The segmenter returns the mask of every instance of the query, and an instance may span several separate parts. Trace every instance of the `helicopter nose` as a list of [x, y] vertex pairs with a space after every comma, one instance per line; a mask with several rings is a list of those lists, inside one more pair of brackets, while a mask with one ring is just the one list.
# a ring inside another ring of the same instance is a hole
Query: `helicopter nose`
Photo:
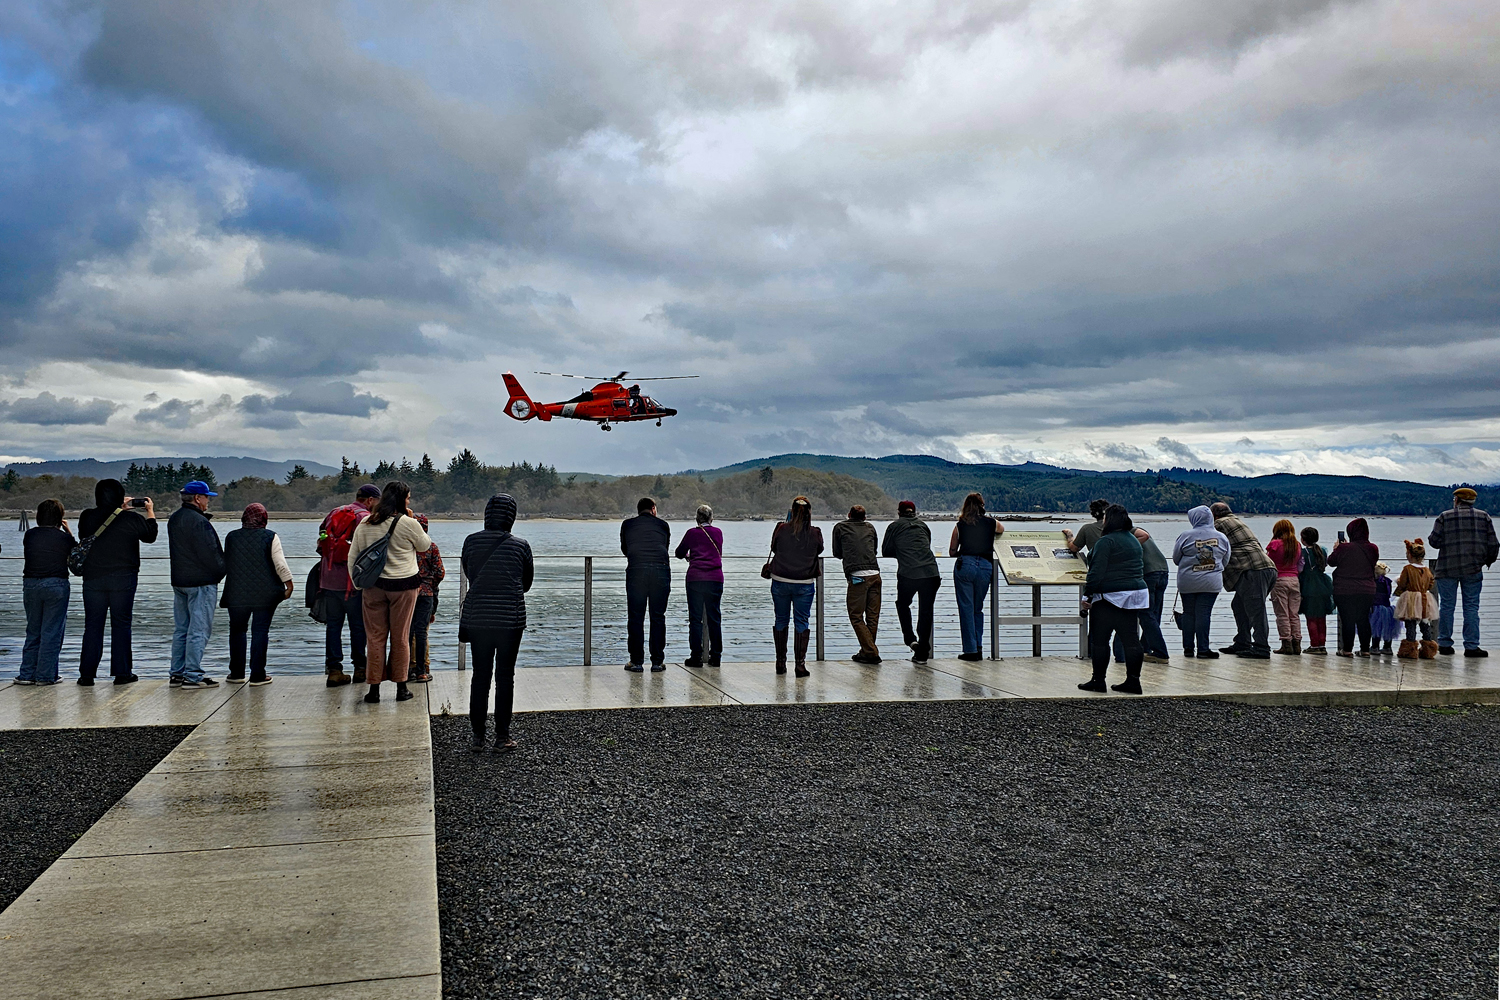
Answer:
[[678, 411], [673, 408], [667, 408], [663, 410], [663, 416], [673, 416], [677, 415]]

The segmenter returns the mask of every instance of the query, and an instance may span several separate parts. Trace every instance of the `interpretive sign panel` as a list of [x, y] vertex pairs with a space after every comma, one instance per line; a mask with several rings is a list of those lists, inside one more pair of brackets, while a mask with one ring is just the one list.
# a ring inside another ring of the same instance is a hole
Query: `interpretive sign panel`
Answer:
[[996, 554], [1008, 585], [1078, 585], [1084, 583], [1087, 575], [1087, 566], [1080, 558], [1069, 551], [1062, 531], [1015, 531], [1008, 529], [995, 542]]

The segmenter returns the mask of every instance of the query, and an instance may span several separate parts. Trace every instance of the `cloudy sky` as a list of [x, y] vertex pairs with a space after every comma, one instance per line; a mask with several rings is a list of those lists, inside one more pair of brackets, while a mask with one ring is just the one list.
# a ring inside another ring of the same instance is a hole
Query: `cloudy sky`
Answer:
[[[1492, 0], [1285, 0], [1114, 2], [859, 0], [486, 3], [14, 1], [0, 5], [0, 455], [9, 458], [225, 454], [363, 461], [471, 447], [484, 458], [618, 473], [709, 467], [777, 452], [932, 453], [961, 460], [1044, 461], [1088, 468], [1215, 466], [1232, 472], [1327, 471], [1446, 482], [1500, 480], [1500, 27]], [[583, 386], [530, 371], [704, 376], [652, 389], [683, 416], [603, 434], [591, 425], [511, 421], [498, 375], [509, 368], [538, 400], [565, 399]]]

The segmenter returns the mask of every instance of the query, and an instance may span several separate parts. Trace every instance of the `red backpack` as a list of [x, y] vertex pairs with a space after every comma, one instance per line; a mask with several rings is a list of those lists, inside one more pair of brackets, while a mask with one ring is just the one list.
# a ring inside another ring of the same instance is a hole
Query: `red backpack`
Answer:
[[347, 505], [334, 510], [327, 519], [325, 532], [318, 541], [317, 551], [333, 565], [347, 564], [354, 530], [367, 514], [363, 508]]

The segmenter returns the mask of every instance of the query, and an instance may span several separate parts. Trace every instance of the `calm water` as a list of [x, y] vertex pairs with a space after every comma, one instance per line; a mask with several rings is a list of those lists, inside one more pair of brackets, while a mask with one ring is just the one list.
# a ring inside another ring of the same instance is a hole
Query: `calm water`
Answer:
[[[517, 533], [530, 541], [537, 563], [536, 583], [527, 599], [530, 624], [519, 662], [526, 667], [582, 662], [583, 555], [594, 555], [594, 663], [625, 662], [624, 560], [618, 553], [618, 522], [529, 521], [518, 524]], [[727, 660], [772, 659], [769, 584], [758, 576], [774, 522], [725, 522], [726, 585], [723, 608]], [[323, 627], [310, 620], [302, 606], [302, 581], [314, 561], [318, 521], [275, 521], [270, 526], [280, 533], [299, 592], [278, 611], [272, 633], [271, 670], [289, 673], [321, 673], [323, 661]], [[135, 642], [137, 672], [145, 676], [165, 676], [173, 621], [164, 525], [159, 543], [143, 547], [142, 577], [136, 603]], [[464, 537], [481, 526], [475, 521], [434, 521], [431, 534], [443, 553], [449, 569], [433, 634], [433, 668], [457, 667], [457, 557]], [[0, 532], [0, 676], [14, 676], [25, 628], [21, 602], [20, 534], [8, 529]], [[857, 647], [843, 610], [845, 583], [835, 560], [826, 563], [825, 629], [827, 656], [845, 657]], [[1402, 539], [1427, 535], [1431, 518], [1371, 518], [1372, 536], [1395, 578], [1404, 562]], [[940, 657], [961, 652], [949, 562], [943, 560], [944, 584], [938, 596], [935, 644]], [[684, 563], [674, 562], [674, 594], [669, 609], [668, 660], [686, 657], [686, 601], [681, 597]], [[64, 677], [76, 676], [79, 640], [83, 622], [80, 581], [74, 580], [62, 663]], [[894, 566], [882, 561], [887, 573], [881, 635], [888, 656], [901, 651], [894, 604]], [[1135, 517], [1165, 551], [1186, 526], [1186, 519], [1162, 514]], [[1483, 594], [1484, 643], [1500, 645], [1500, 584]], [[1077, 651], [1077, 630], [1067, 625], [1044, 628], [1044, 653], [1069, 655]], [[219, 611], [206, 663], [220, 675], [227, 660], [227, 617]], [[1044, 588], [1044, 614], [1066, 614], [1076, 612], [1076, 587]], [[1002, 656], [1031, 655], [1030, 628], [1023, 626], [1001, 629]], [[1000, 587], [1001, 615], [1030, 615], [1030, 589]], [[1216, 604], [1214, 642], [1226, 644], [1234, 631], [1227, 593]], [[1295, 522], [1317, 526], [1327, 548], [1348, 518], [1312, 518]], [[952, 522], [933, 522], [934, 547], [945, 552]], [[1268, 541], [1274, 517], [1248, 519], [1261, 542]], [[1169, 649], [1181, 649], [1168, 612], [1163, 618]], [[1015, 523], [1016, 529], [1057, 529], [1078, 523]], [[239, 525], [221, 515], [214, 521], [222, 533]], [[691, 523], [673, 522], [674, 543]], [[820, 522], [827, 540], [832, 522]], [[1165, 601], [1170, 609], [1175, 594], [1170, 588]]]

